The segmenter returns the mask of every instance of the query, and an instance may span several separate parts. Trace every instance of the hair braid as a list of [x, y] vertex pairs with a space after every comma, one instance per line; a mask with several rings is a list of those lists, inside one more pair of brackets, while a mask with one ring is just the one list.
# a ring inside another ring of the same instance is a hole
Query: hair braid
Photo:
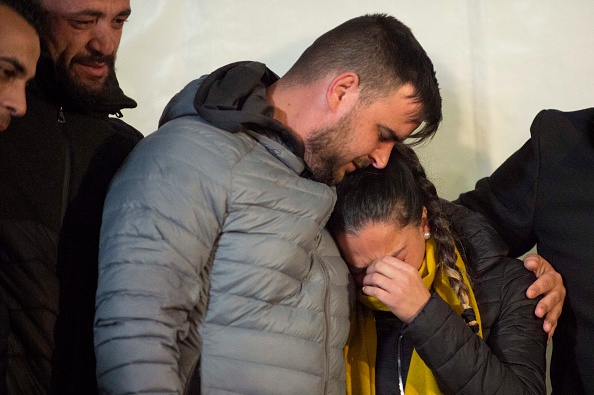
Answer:
[[[435, 186], [426, 176], [425, 172], [417, 156], [411, 148], [407, 147], [403, 149], [399, 148], [396, 150], [401, 151], [399, 157], [406, 161], [414, 177], [418, 184], [419, 190], [423, 197], [423, 203], [427, 210], [428, 221], [436, 246], [436, 250], [438, 271], [443, 271], [448, 278], [451, 287], [457, 295], [463, 309], [462, 316], [475, 333], [478, 332], [479, 326], [476, 320], [474, 311], [470, 305], [469, 294], [469, 288], [463, 281], [462, 274], [456, 266], [457, 257], [455, 247], [455, 238], [448, 221], [442, 216], [440, 203]], [[407, 155], [402, 155], [405, 151]]]
[[337, 187], [338, 199], [333, 213], [328, 224], [330, 231], [334, 233], [355, 233], [369, 223], [396, 222], [401, 228], [410, 224], [420, 225], [424, 206], [427, 210], [428, 221], [436, 246], [437, 268], [439, 272], [443, 271], [449, 280], [450, 285], [456, 294], [463, 309], [462, 316], [473, 331], [478, 332], [478, 324], [469, 302], [469, 288], [464, 282], [461, 273], [456, 266], [456, 240], [448, 222], [441, 213], [441, 205], [434, 185], [428, 178], [415, 152], [408, 145], [396, 144], [385, 169], [370, 168], [357, 170], [346, 177], [344, 181]]
[[[462, 279], [462, 274], [456, 266], [456, 242], [448, 221], [441, 215], [441, 207], [435, 186], [428, 178], [417, 156], [411, 148], [407, 147], [398, 150], [407, 163], [418, 185], [423, 198], [423, 204], [427, 210], [427, 216], [432, 235], [435, 241], [437, 260], [437, 267], [438, 271], [443, 271], [448, 278], [451, 286], [460, 301], [463, 311], [462, 317], [475, 333], [478, 332], [478, 324], [476, 320], [474, 311], [470, 305], [469, 289]], [[402, 155], [404, 151], [407, 155]]]

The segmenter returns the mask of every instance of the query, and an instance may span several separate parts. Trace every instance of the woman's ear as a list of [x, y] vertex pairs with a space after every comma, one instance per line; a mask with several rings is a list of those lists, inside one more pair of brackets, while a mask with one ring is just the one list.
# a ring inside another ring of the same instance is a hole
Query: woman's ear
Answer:
[[425, 206], [423, 206], [421, 222], [421, 230], [424, 234], [429, 233], [429, 235], [431, 231], [428, 219], [427, 210]]

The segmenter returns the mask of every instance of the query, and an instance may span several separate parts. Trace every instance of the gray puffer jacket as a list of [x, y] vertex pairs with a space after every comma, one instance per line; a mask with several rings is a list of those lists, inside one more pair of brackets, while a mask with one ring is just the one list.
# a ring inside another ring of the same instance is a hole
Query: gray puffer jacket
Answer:
[[112, 183], [105, 205], [100, 248], [99, 281], [96, 304], [95, 341], [99, 390], [109, 393], [164, 393], [335, 394], [344, 393], [344, 367], [342, 349], [348, 336], [349, 320], [348, 271], [328, 233], [323, 229], [336, 200], [333, 188], [300, 176], [305, 164], [269, 127], [262, 133], [253, 121], [262, 115], [244, 114], [250, 121], [224, 130], [198, 115], [196, 107], [216, 123], [216, 108], [225, 108], [224, 118], [227, 123], [243, 109], [229, 110], [228, 105], [204, 105], [204, 98], [218, 100], [213, 90], [246, 88], [244, 92], [228, 92], [219, 97], [248, 96], [247, 100], [233, 100], [246, 108], [257, 101], [266, 111], [263, 91], [276, 77], [260, 63], [241, 63], [219, 70], [208, 77], [192, 82], [172, 100], [161, 121], [162, 126], [138, 145]]

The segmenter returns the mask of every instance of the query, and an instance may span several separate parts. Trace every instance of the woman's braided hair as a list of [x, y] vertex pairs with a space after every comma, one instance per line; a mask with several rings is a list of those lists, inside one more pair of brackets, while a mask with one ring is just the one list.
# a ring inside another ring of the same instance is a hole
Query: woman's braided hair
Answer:
[[396, 222], [401, 228], [410, 224], [420, 226], [424, 206], [427, 210], [428, 220], [432, 236], [435, 240], [438, 271], [443, 271], [449, 279], [450, 285], [457, 295], [464, 310], [462, 316], [470, 327], [478, 333], [478, 325], [469, 302], [469, 289], [463, 281], [461, 273], [455, 266], [457, 257], [455, 248], [456, 242], [447, 220], [443, 217], [440, 202], [434, 185], [428, 178], [416, 154], [411, 147], [401, 144], [396, 144], [393, 149], [387, 166], [383, 170], [371, 167], [360, 169], [346, 176], [337, 188], [338, 200], [327, 227], [334, 234], [346, 233], [355, 234], [367, 224]]

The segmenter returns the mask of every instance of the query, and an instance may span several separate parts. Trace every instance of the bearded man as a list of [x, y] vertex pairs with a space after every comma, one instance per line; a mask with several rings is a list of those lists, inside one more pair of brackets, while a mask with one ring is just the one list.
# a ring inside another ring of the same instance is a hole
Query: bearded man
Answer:
[[348, 270], [324, 226], [336, 199], [333, 187], [358, 166], [385, 167], [393, 145], [410, 137], [424, 140], [434, 134], [441, 119], [441, 100], [431, 60], [406, 26], [389, 15], [369, 15], [349, 20], [316, 40], [282, 79], [260, 62], [240, 62], [223, 67], [188, 84], [165, 108], [159, 130], [140, 142], [111, 184], [106, 200], [101, 235], [95, 335], [98, 380], [101, 392], [116, 394], [141, 393], [289, 393], [302, 394], [345, 393], [343, 351], [349, 328]]
[[50, 22], [46, 33], [42, 38], [42, 54], [38, 62], [36, 76], [27, 89], [27, 114], [14, 120], [0, 138], [0, 295], [8, 308], [9, 322], [7, 385], [10, 394], [76, 393], [91, 394], [96, 392], [95, 363], [93, 348], [93, 323], [97, 268], [98, 241], [104, 197], [110, 180], [124, 159], [143, 135], [111, 114], [121, 118], [121, 109], [135, 107], [137, 103], [124, 95], [115, 76], [114, 65], [124, 23], [131, 13], [129, 0], [41, 0]]

